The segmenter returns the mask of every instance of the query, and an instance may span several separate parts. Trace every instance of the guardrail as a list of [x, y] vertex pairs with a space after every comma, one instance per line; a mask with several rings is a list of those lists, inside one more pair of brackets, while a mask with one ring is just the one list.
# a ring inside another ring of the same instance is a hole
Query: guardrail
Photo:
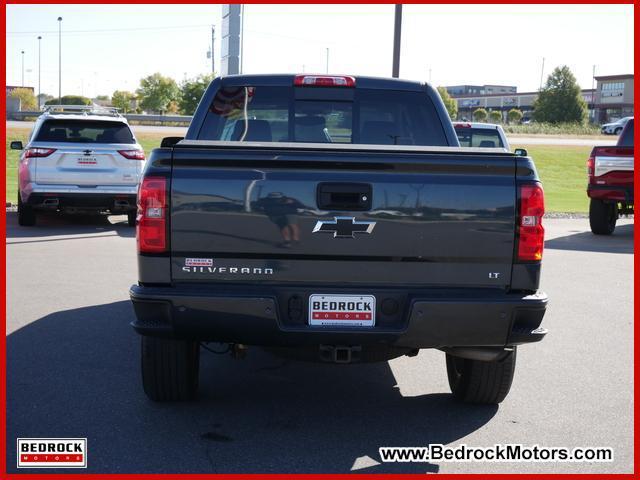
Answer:
[[[167, 124], [183, 126], [187, 126], [191, 123], [192, 116], [178, 115], [159, 115], [137, 114], [122, 114], [131, 123], [145, 125], [167, 125]], [[6, 112], [6, 120], [18, 120], [16, 121], [34, 119], [41, 115], [44, 112], [34, 111], [21, 111], [17, 112]]]

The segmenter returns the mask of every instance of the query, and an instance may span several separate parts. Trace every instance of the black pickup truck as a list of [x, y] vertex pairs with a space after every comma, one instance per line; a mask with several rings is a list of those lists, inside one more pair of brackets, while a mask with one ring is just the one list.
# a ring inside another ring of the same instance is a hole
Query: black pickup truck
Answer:
[[298, 359], [342, 363], [386, 360], [403, 355], [415, 356], [422, 347], [443, 350], [452, 394], [466, 402], [499, 403], [508, 395], [514, 373], [517, 345], [540, 341], [547, 331], [540, 327], [548, 297], [538, 290], [544, 237], [544, 194], [533, 163], [525, 152], [509, 153], [502, 149], [462, 149], [438, 93], [429, 85], [394, 79], [342, 76], [294, 75], [242, 75], [214, 79], [205, 93], [184, 139], [169, 138], [151, 153], [138, 194], [137, 234], [139, 282], [129, 290], [136, 316], [133, 327], [142, 337], [142, 376], [145, 393], [155, 401], [188, 400], [196, 396], [200, 346], [240, 353], [252, 345]]

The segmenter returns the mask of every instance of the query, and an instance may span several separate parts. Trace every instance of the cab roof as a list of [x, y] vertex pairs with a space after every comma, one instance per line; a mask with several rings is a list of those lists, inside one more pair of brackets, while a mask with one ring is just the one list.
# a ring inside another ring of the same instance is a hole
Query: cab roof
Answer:
[[266, 74], [244, 75], [231, 75], [221, 78], [222, 85], [226, 87], [241, 86], [282, 86], [293, 87], [295, 77], [301, 75], [324, 77], [342, 77], [347, 76], [355, 79], [355, 88], [379, 89], [392, 90], [421, 91], [425, 91], [425, 83], [394, 78], [361, 76], [342, 74], [300, 73], [302, 74]]

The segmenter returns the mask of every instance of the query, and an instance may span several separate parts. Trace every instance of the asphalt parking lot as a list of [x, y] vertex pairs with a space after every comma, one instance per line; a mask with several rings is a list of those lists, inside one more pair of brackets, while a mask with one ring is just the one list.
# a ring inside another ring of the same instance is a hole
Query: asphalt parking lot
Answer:
[[[441, 472], [519, 472], [632, 473], [633, 464], [633, 220], [623, 220], [612, 237], [595, 237], [589, 232], [587, 219], [546, 219], [547, 237], [542, 286], [552, 300], [543, 324], [551, 331], [542, 343], [521, 348], [512, 392], [499, 407], [468, 406], [454, 401], [449, 394], [443, 353], [423, 350], [417, 358], [404, 357], [380, 364], [341, 366], [284, 361], [253, 348], [244, 361], [203, 352], [201, 370], [201, 400], [195, 403], [159, 405], [146, 400], [140, 385], [138, 338], [129, 325], [133, 315], [127, 289], [136, 279], [134, 230], [126, 226], [126, 217], [46, 218], [35, 228], [19, 228], [15, 213], [7, 213], [7, 468], [16, 471], [16, 437], [88, 437], [88, 470], [95, 473], [248, 472]], [[486, 447], [502, 443], [564, 447], [609, 446], [616, 450], [613, 463], [417, 463], [379, 464], [379, 446], [422, 446], [432, 443]]]

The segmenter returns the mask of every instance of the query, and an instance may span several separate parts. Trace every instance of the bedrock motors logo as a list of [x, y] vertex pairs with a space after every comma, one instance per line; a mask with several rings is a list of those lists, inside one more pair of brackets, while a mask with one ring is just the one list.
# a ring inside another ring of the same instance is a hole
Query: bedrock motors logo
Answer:
[[87, 468], [87, 438], [17, 438], [17, 468]]

